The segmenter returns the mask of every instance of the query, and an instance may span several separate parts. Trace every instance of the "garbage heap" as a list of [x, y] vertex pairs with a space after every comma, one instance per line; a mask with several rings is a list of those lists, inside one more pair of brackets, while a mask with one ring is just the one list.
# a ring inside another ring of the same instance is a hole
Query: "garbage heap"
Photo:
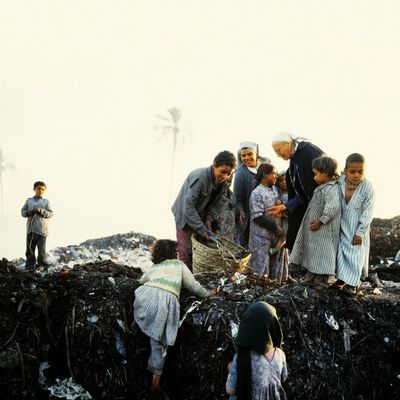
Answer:
[[[183, 290], [180, 301], [182, 324], [175, 346], [169, 349], [163, 380], [163, 386], [170, 399], [225, 399], [226, 366], [234, 354], [234, 339], [242, 312], [253, 301], [264, 300], [276, 307], [284, 334], [284, 345], [290, 376], [284, 385], [289, 399], [400, 399], [400, 297], [398, 287], [380, 288], [379, 294], [374, 294], [374, 284], [366, 285], [364, 298], [350, 298], [332, 289], [320, 291], [301, 285], [274, 286], [262, 279], [252, 276], [240, 276], [236, 282], [229, 281], [223, 273], [205, 273], [197, 278], [210, 287], [221, 285], [220, 295], [207, 299], [200, 299]], [[35, 274], [18, 271], [14, 265], [3, 259], [0, 266], [0, 305], [2, 312], [0, 323], [0, 391], [3, 399], [45, 399], [49, 398], [106, 399], [148, 399], [144, 381], [146, 364], [149, 353], [149, 340], [132, 323], [132, 301], [142, 270], [116, 264], [109, 260], [79, 265], [56, 273]]]

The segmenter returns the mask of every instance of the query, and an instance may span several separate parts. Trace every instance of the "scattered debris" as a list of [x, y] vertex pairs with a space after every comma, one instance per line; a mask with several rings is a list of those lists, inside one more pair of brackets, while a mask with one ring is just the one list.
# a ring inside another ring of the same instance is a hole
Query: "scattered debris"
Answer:
[[[214, 297], [200, 300], [184, 289], [181, 294], [181, 325], [175, 346], [169, 349], [163, 379], [163, 386], [171, 400], [225, 399], [226, 366], [235, 353], [234, 340], [243, 310], [253, 301], [265, 300], [277, 309], [284, 334], [284, 347], [289, 369], [289, 378], [284, 385], [289, 399], [359, 399], [380, 398], [391, 399], [400, 398], [400, 306], [400, 276], [395, 262], [388, 266], [373, 267], [362, 297], [350, 298], [333, 289], [319, 290], [301, 284], [280, 286], [257, 276], [240, 274], [228, 281], [225, 275], [211, 272], [198, 274], [197, 278], [210, 288], [221, 286], [220, 292]], [[3, 398], [48, 398], [59, 393], [72, 399], [144, 399], [146, 391], [144, 381], [146, 364], [149, 353], [149, 341], [133, 322], [132, 312], [134, 291], [142, 273], [131, 257], [129, 266], [114, 262], [128, 245], [147, 253], [150, 245], [137, 234], [130, 234], [126, 242], [123, 235], [100, 242], [90, 242], [93, 247], [90, 254], [107, 254], [92, 243], [113, 243], [114, 256], [107, 260], [91, 259], [85, 263], [80, 255], [74, 266], [39, 274], [19, 271], [18, 263], [2, 260], [0, 266], [0, 306], [3, 311], [0, 321], [0, 392]], [[304, 276], [302, 269], [292, 268], [291, 275], [295, 278]], [[143, 257], [137, 253], [138, 266], [144, 269]], [[79, 253], [76, 247], [73, 254], [86, 254], [84, 246]], [[372, 294], [379, 286], [380, 296]], [[391, 277], [389, 285], [383, 275]], [[125, 243], [118, 249], [116, 243]]]

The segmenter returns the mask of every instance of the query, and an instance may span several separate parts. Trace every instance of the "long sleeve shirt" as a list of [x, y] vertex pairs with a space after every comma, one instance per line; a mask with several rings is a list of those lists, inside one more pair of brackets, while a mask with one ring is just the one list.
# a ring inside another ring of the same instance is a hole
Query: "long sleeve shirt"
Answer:
[[[47, 237], [48, 235], [48, 219], [53, 217], [53, 213], [52, 208], [48, 199], [43, 198], [35, 196], [26, 200], [21, 210], [21, 214], [23, 218], [28, 218], [27, 223], [27, 234], [32, 233]], [[33, 209], [38, 209], [38, 212], [33, 214]]]
[[179, 298], [182, 285], [192, 292], [201, 297], [206, 297], [208, 291], [196, 280], [191, 272], [188, 268], [182, 261], [174, 259], [170, 259], [157, 264], [153, 264], [141, 278], [140, 283], [142, 284], [160, 288], [168, 291], [174, 294]]

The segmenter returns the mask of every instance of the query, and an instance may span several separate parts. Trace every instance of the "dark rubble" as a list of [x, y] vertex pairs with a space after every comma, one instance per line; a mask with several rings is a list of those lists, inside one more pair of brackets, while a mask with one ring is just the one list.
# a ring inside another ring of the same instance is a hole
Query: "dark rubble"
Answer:
[[[235, 354], [232, 333], [239, 322], [242, 311], [252, 301], [265, 300], [277, 308], [284, 334], [284, 346], [289, 368], [289, 379], [284, 385], [289, 399], [400, 399], [400, 288], [400, 265], [392, 260], [399, 249], [397, 217], [391, 220], [374, 220], [371, 236], [371, 274], [363, 289], [365, 297], [349, 298], [332, 289], [320, 291], [301, 285], [274, 286], [262, 279], [248, 275], [241, 283], [226, 281], [217, 297], [202, 300], [183, 290], [181, 296], [181, 315], [194, 306], [184, 319], [175, 346], [169, 349], [163, 381], [169, 399], [228, 399], [225, 394], [226, 366]], [[51, 399], [48, 388], [55, 386], [56, 380], [69, 378], [89, 392], [94, 399], [149, 399], [144, 382], [149, 346], [148, 340], [132, 323], [132, 303], [141, 270], [107, 260], [84, 263], [45, 274], [33, 274], [17, 270], [16, 263], [2, 259], [0, 266], [0, 305], [2, 312], [0, 323], [0, 391], [2, 399]], [[155, 239], [149, 236], [131, 233], [86, 242], [79, 246], [65, 248], [60, 254], [75, 254], [85, 248], [116, 252], [141, 246], [145, 251]], [[198, 279], [210, 287], [218, 286], [226, 276], [222, 273], [198, 274]], [[298, 269], [292, 271], [293, 277], [300, 277], [305, 273]], [[394, 281], [393, 285], [382, 284], [379, 280]], [[384, 248], [389, 236], [391, 247]], [[373, 294], [377, 284], [381, 293]]]
[[[195, 301], [197, 306], [184, 320], [176, 344], [168, 353], [164, 385], [170, 399], [225, 399], [226, 364], [230, 361], [234, 353], [232, 329], [247, 304], [258, 299], [266, 300], [277, 308], [284, 333], [284, 348], [291, 373], [285, 386], [289, 399], [381, 399], [395, 399], [400, 397], [400, 316], [398, 292], [385, 290], [383, 295], [376, 297], [368, 287], [366, 297], [352, 299], [332, 290], [319, 291], [300, 285], [272, 286], [263, 280], [250, 276], [238, 284], [227, 283], [219, 295], [202, 301], [183, 290], [181, 300], [182, 317]], [[79, 265], [69, 271], [44, 275], [18, 272], [12, 264], [3, 259], [0, 271], [1, 292], [0, 297], [3, 316], [0, 322], [0, 391], [5, 399], [34, 398], [48, 399], [50, 394], [45, 385], [54, 384], [56, 378], [62, 379], [71, 377], [91, 394], [94, 399], [147, 399], [144, 384], [144, 372], [149, 350], [148, 339], [132, 325], [132, 299], [142, 271], [108, 261]], [[209, 273], [199, 275], [200, 280], [212, 287], [218, 285], [222, 276], [218, 274]], [[46, 382], [39, 385], [39, 368], [45, 361], [51, 366], [44, 371]]]

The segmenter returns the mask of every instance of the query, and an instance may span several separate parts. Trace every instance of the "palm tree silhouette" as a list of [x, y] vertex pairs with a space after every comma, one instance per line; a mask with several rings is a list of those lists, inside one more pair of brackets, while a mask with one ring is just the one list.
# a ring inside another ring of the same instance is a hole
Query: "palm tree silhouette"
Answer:
[[0, 148], [0, 192], [1, 212], [1, 217], [5, 216], [4, 215], [4, 211], [3, 192], [3, 173], [4, 173], [8, 170], [15, 170], [15, 168], [14, 164], [6, 160], [8, 159], [4, 156], [4, 155], [2, 150]]
[[187, 134], [191, 135], [188, 129], [183, 129], [181, 125], [181, 120], [183, 112], [180, 108], [172, 107], [167, 110], [168, 116], [157, 115], [156, 116], [165, 123], [162, 125], [156, 125], [154, 128], [163, 132], [158, 139], [159, 140], [167, 135], [172, 135], [172, 149], [171, 170], [170, 185], [170, 189], [172, 189], [172, 184], [174, 172], [175, 156], [178, 143], [180, 138], [184, 143], [184, 136], [187, 132]]

